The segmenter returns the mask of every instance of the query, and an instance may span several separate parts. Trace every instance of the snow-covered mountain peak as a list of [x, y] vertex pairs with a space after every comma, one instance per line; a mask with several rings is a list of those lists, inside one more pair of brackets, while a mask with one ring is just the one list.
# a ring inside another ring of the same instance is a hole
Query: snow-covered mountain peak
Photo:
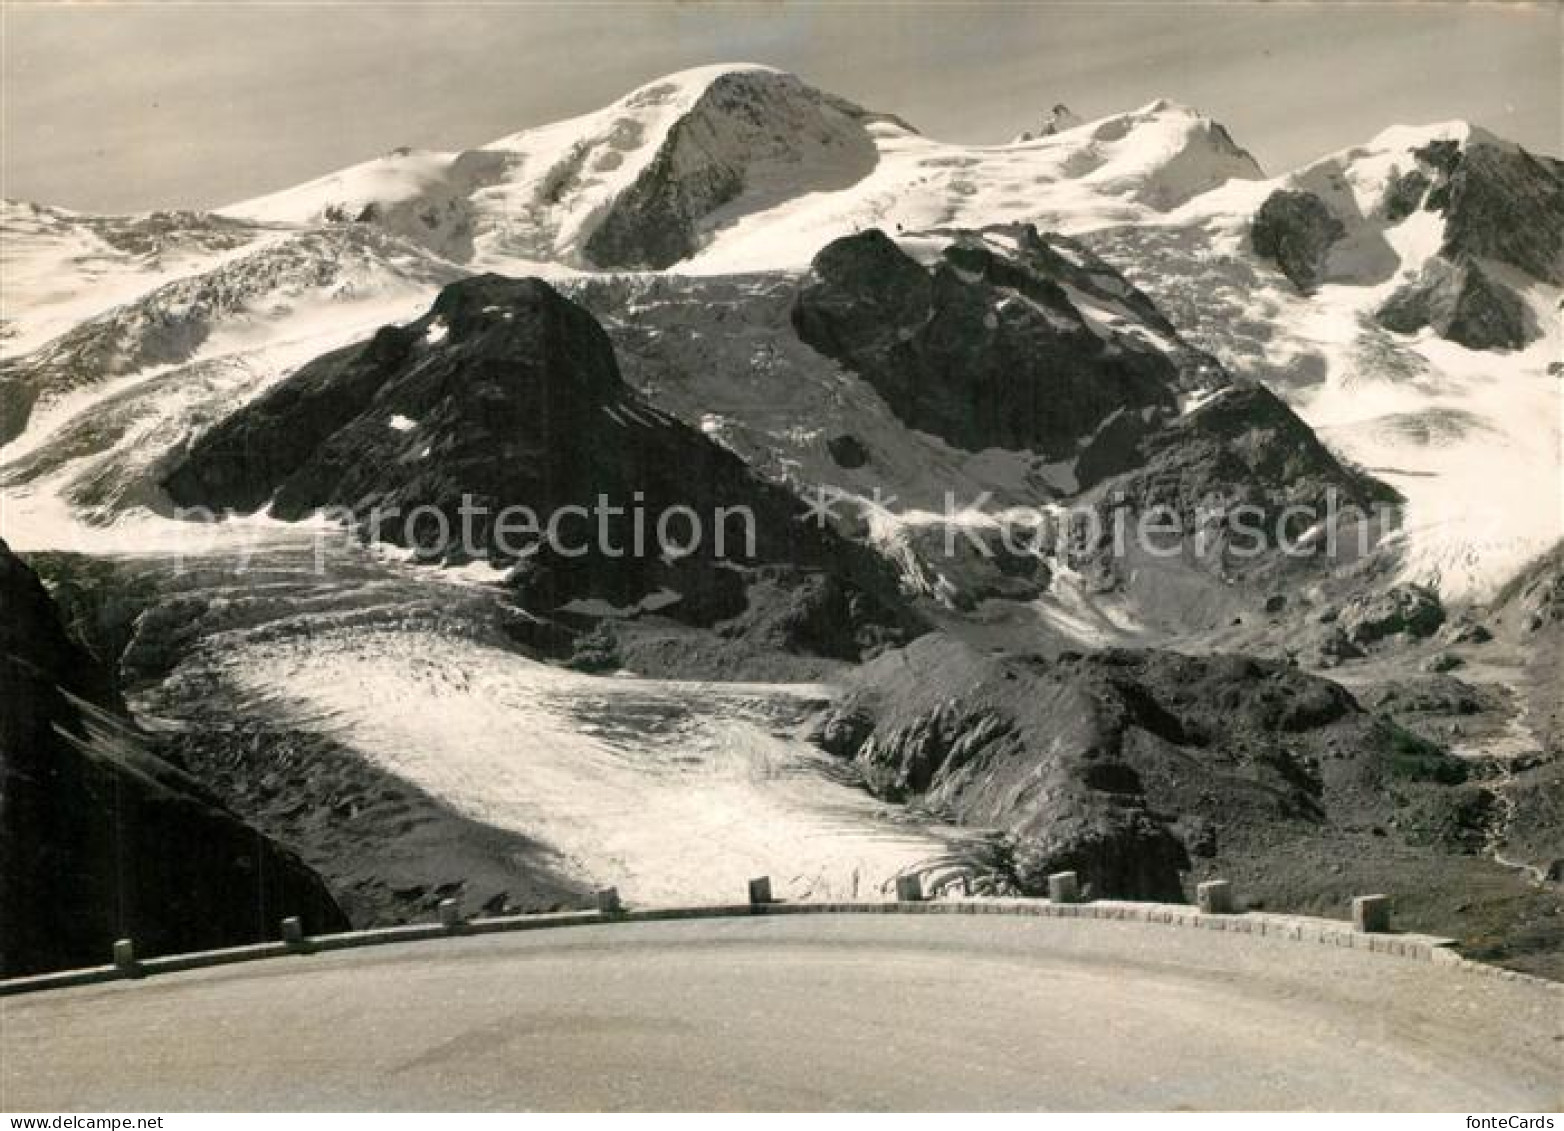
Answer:
[[752, 78], [762, 81], [769, 77], [798, 78], [792, 73], [771, 65], [753, 62], [736, 61], [701, 65], [666, 74], [646, 83], [627, 94], [621, 101], [632, 102], [645, 95], [647, 91], [669, 86], [700, 93], [719, 80], [735, 76]]
[[[588, 140], [616, 122], [625, 123], [617, 140], [622, 152], [639, 148], [639, 142], [651, 141], [654, 147], [673, 124], [717, 90], [810, 89], [794, 74], [758, 64], [739, 63], [702, 66], [669, 74], [640, 85], [602, 108], [556, 122], [528, 127], [488, 143], [481, 148], [531, 154], [538, 152], [540, 142], [558, 135]], [[635, 140], [622, 135], [634, 128], [639, 135]]]
[[[821, 243], [865, 224], [889, 221], [915, 227], [1037, 219], [1050, 226], [1077, 227], [1135, 219], [1141, 210], [1167, 211], [1232, 179], [1259, 179], [1260, 168], [1219, 123], [1166, 99], [1088, 123], [1057, 105], [1035, 137], [1005, 146], [962, 146], [925, 138], [901, 119], [871, 111], [811, 86], [792, 73], [754, 64], [720, 64], [679, 72], [642, 85], [600, 110], [518, 132], [461, 153], [399, 150], [280, 193], [231, 206], [223, 213], [265, 222], [299, 224], [371, 222], [460, 262], [502, 270], [548, 262], [590, 268], [664, 268], [709, 255], [711, 267], [799, 267]], [[775, 237], [753, 246], [746, 237], [761, 221]]]
[[1121, 168], [1124, 181], [1133, 183], [1132, 198], [1159, 211], [1169, 210], [1192, 198], [1232, 180], [1260, 180], [1265, 174], [1250, 153], [1240, 147], [1222, 124], [1188, 107], [1160, 98], [1135, 111], [1102, 119], [1086, 128], [1093, 140], [1117, 146], [1112, 164]]
[[1209, 117], [1190, 105], [1164, 97], [1158, 97], [1134, 109], [1109, 116], [1145, 122], [1157, 119], [1213, 121]]
[[1512, 150], [1519, 149], [1514, 144], [1483, 127], [1464, 119], [1452, 119], [1444, 121], [1419, 124], [1397, 124], [1382, 130], [1360, 148], [1371, 151], [1400, 150], [1410, 152], [1437, 141], [1453, 141], [1462, 146], [1471, 143], [1493, 144]]
[[776, 85], [804, 85], [797, 76], [773, 67], [750, 63], [726, 63], [696, 67], [668, 74], [642, 84], [601, 109], [538, 127], [529, 127], [491, 142], [483, 148], [528, 151], [540, 133], [573, 126], [589, 130], [599, 119], [632, 116], [647, 125], [687, 112], [717, 86], [760, 88]]
[[1041, 137], [1049, 137], [1083, 125], [1084, 120], [1063, 103], [1057, 103], [1044, 116], [1040, 128], [1035, 131], [1025, 131], [1013, 141], [1017, 144], [1031, 141]]
[[565, 262], [589, 267], [666, 266], [693, 253], [723, 218], [778, 199], [847, 187], [862, 178], [877, 162], [876, 144], [867, 127], [877, 117], [792, 75], [755, 64], [723, 64], [679, 72], [639, 87], [601, 110], [502, 137], [477, 149], [454, 153], [400, 150], [288, 190], [223, 209], [227, 215], [294, 224], [370, 222], [417, 241], [451, 259], [501, 265], [523, 262]]

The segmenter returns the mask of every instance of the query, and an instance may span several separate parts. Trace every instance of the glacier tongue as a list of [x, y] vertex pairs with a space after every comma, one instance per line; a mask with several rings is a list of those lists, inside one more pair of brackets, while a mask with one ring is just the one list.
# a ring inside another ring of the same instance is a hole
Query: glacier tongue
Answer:
[[[741, 901], [750, 877], [769, 874], [777, 897], [788, 899], [878, 900], [898, 872], [944, 852], [953, 833], [935, 826], [895, 824], [881, 801], [824, 773], [831, 759], [800, 737], [777, 737], [778, 723], [796, 722], [825, 692], [807, 685], [692, 684], [583, 676], [438, 633], [344, 631], [290, 643], [262, 643], [235, 649], [221, 665], [225, 679], [345, 743], [379, 766], [447, 801], [461, 816], [540, 839], [556, 852], [571, 875], [589, 883], [614, 884], [628, 900], [658, 906]], [[416, 712], [396, 708], [417, 701]]]

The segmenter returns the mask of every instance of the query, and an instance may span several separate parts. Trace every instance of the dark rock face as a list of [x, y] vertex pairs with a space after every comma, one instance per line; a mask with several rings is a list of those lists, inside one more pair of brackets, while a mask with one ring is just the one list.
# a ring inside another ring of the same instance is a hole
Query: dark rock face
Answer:
[[1559, 542], [1512, 578], [1496, 596], [1489, 610], [1495, 636], [1518, 644], [1526, 658], [1521, 690], [1529, 707], [1528, 725], [1549, 753], [1564, 756], [1564, 699], [1558, 692], [1564, 681], [1564, 542]]
[[[1226, 671], [1229, 662], [1147, 654], [1118, 653], [1053, 661], [1024, 657], [997, 659], [980, 655], [946, 637], [928, 638], [864, 670], [857, 688], [819, 730], [828, 750], [854, 756], [872, 789], [889, 797], [915, 797], [968, 823], [1002, 828], [1016, 837], [1024, 887], [1040, 891], [1050, 870], [1077, 869], [1097, 894], [1180, 900], [1180, 873], [1189, 867], [1186, 850], [1168, 823], [1168, 811], [1147, 784], [1169, 774], [1180, 749], [1194, 750], [1196, 763], [1228, 759], [1205, 748], [1246, 724], [1275, 733], [1328, 723], [1356, 709], [1346, 692], [1292, 672], [1286, 692], [1263, 700], [1234, 698], [1227, 718], [1182, 713], [1178, 699], [1199, 703], [1205, 684], [1254, 682], [1254, 674]], [[1274, 778], [1292, 810], [1314, 809], [1318, 790], [1298, 768], [1289, 766]], [[1176, 699], [1160, 698], [1151, 686], [1176, 689]], [[1197, 766], [1182, 775], [1200, 777]]]
[[1137, 455], [1138, 470], [1122, 487], [1143, 505], [1164, 504], [1189, 513], [1197, 507], [1227, 509], [1245, 502], [1257, 503], [1268, 511], [1281, 505], [1322, 502], [1325, 490], [1335, 488], [1346, 502], [1367, 505], [1386, 496], [1386, 488], [1343, 467], [1301, 418], [1263, 384], [1239, 384], [1222, 391], [1201, 406], [1140, 438]]
[[841, 359], [890, 354], [928, 318], [935, 285], [929, 272], [880, 230], [871, 230], [831, 242], [813, 258], [810, 275], [794, 307], [793, 322], [801, 338], [823, 353]]
[[[804, 341], [863, 375], [906, 423], [968, 448], [1027, 447], [1069, 467], [1075, 481], [1063, 490], [1100, 513], [1097, 544], [1069, 546], [1079, 565], [1110, 587], [1126, 579], [1117, 540], [1123, 517], [1170, 511], [1199, 566], [1226, 568], [1240, 551], [1271, 560], [1313, 522], [1301, 518], [1306, 509], [1317, 521], [1375, 519], [1380, 505], [1397, 501], [1393, 490], [1340, 463], [1286, 404], [1262, 385], [1234, 382], [1215, 361], [1182, 343], [1147, 298], [1069, 243], [1041, 236], [1027, 226], [959, 234], [928, 270], [877, 230], [836, 241], [820, 252], [794, 303], [793, 324]], [[1016, 570], [970, 569], [945, 549], [912, 540], [912, 553], [930, 563], [923, 588], [960, 608], [994, 596], [1026, 600], [1050, 584], [1033, 559]], [[1175, 393], [1201, 389], [1203, 403], [1179, 414]], [[1288, 530], [1277, 528], [1284, 511], [1293, 517]]]
[[[201, 437], [164, 483], [175, 502], [250, 511], [272, 500], [272, 513], [292, 521], [323, 508], [345, 508], [378, 539], [431, 548], [431, 556], [447, 556], [465, 521], [475, 551], [497, 562], [524, 561], [516, 586], [530, 607], [546, 611], [585, 597], [624, 607], [667, 588], [681, 598], [666, 613], [701, 625], [732, 617], [744, 610], [750, 569], [768, 564], [827, 571], [857, 593], [875, 593], [886, 625], [912, 623], [897, 611], [895, 577], [873, 554], [805, 521], [802, 501], [754, 474], [740, 458], [683, 423], [649, 406], [621, 381], [611, 344], [593, 316], [540, 281], [490, 276], [469, 278], [444, 288], [427, 316], [405, 328], [385, 327], [367, 342], [320, 358]], [[499, 523], [502, 510], [529, 507], [537, 529], [527, 532], [524, 513]], [[552, 516], [560, 518], [556, 544], [538, 543]], [[664, 553], [659, 529], [685, 554]], [[410, 527], [404, 519], [419, 511], [427, 521]], [[442, 520], [448, 539], [434, 545]]]
[[1441, 641], [1454, 645], [1481, 645], [1489, 642], [1494, 638], [1491, 632], [1485, 625], [1464, 618], [1447, 624], [1440, 634]]
[[1564, 162], [1499, 143], [1473, 139], [1463, 146], [1453, 142], [1436, 142], [1415, 154], [1436, 174], [1424, 206], [1443, 214], [1446, 223], [1441, 255], [1456, 263], [1468, 258], [1491, 259], [1517, 267], [1536, 278], [1556, 283], [1564, 281]]
[[719, 163], [682, 177], [674, 174], [675, 156], [685, 130], [676, 125], [649, 169], [591, 235], [586, 244], [586, 256], [597, 266], [629, 266], [662, 269], [692, 255], [698, 248], [694, 219], [740, 195], [745, 182], [741, 170]]
[[1339, 625], [1332, 625], [1330, 629], [1321, 637], [1311, 657], [1312, 666], [1324, 669], [1335, 667], [1344, 661], [1359, 658], [1364, 655], [1363, 649], [1353, 642]]
[[1519, 623], [1528, 634], [1545, 628], [1564, 625], [1564, 542], [1560, 542], [1531, 563], [1504, 586], [1494, 603], [1510, 619]]
[[1525, 306], [1518, 295], [1483, 272], [1474, 262], [1453, 263], [1442, 258], [1431, 259], [1417, 275], [1397, 289], [1376, 312], [1377, 322], [1398, 333], [1412, 333], [1429, 326], [1440, 336], [1472, 349], [1521, 349], [1532, 336]]
[[756, 167], [768, 165], [787, 169], [797, 192], [846, 187], [872, 170], [878, 158], [874, 143], [859, 123], [870, 115], [858, 107], [812, 88], [791, 75], [770, 72], [738, 71], [717, 77], [688, 112], [673, 125], [647, 168], [613, 204], [586, 241], [584, 254], [595, 265], [665, 269], [699, 249], [701, 220], [741, 195]]
[[1143, 446], [1152, 432], [1167, 422], [1167, 413], [1156, 410], [1122, 410], [1109, 416], [1084, 445], [1076, 458], [1075, 476], [1078, 487], [1085, 491], [1102, 481], [1137, 467], [1144, 459]]
[[1450, 176], [1460, 163], [1462, 152], [1461, 143], [1454, 139], [1437, 139], [1414, 151], [1417, 160], [1442, 178]]
[[[1093, 487], [1087, 497], [1105, 508], [1127, 507], [1134, 514], [1164, 513], [1175, 518], [1189, 545], [1202, 545], [1216, 564], [1230, 549], [1241, 554], [1303, 551], [1290, 543], [1315, 522], [1373, 515], [1378, 508], [1397, 501], [1394, 490], [1341, 464], [1297, 415], [1273, 393], [1259, 384], [1237, 384], [1224, 389], [1196, 409], [1129, 434], [1114, 463], [1129, 468], [1093, 485], [1084, 455], [1078, 469], [1083, 485]], [[1295, 520], [1282, 529], [1282, 517], [1290, 510]], [[1102, 523], [1105, 540], [1112, 523]]]
[[1394, 177], [1387, 187], [1380, 209], [1385, 219], [1392, 224], [1400, 222], [1419, 209], [1431, 185], [1431, 180], [1423, 171], [1414, 168]]
[[[630, 432], [639, 440], [655, 428], [618, 426], [603, 411], [621, 391], [612, 351], [595, 319], [539, 281], [483, 276], [444, 288], [429, 314], [409, 327], [386, 326], [368, 342], [325, 355], [203, 436], [167, 478], [166, 486], [175, 502], [252, 511], [271, 501], [278, 517], [293, 520], [332, 504], [432, 505], [453, 516], [462, 490], [487, 497], [524, 497], [529, 488], [543, 506], [565, 502], [555, 484], [576, 480], [583, 465], [613, 461], [615, 445], [578, 443], [595, 434]], [[398, 416], [415, 426], [398, 429]]]
[[[866, 378], [904, 422], [964, 449], [1031, 449], [1056, 457], [1073, 454], [1077, 444], [1116, 411], [1175, 406], [1175, 390], [1200, 375], [1221, 373], [1214, 360], [1184, 345], [1150, 301], [1113, 270], [1072, 242], [1025, 227], [958, 233], [931, 268], [924, 266], [876, 229], [831, 242], [816, 256], [796, 298], [792, 322], [802, 341]], [[1170, 345], [1164, 352], [1134, 330], [1145, 330]]]
[[717, 626], [718, 633], [785, 651], [848, 661], [871, 658], [906, 640], [907, 633], [900, 621], [888, 620], [879, 604], [861, 589], [827, 573], [798, 571], [789, 567], [770, 567], [760, 570], [745, 594], [745, 607], [736, 617]]
[[280, 918], [297, 914], [311, 932], [347, 929], [348, 923], [319, 878], [289, 852], [242, 823], [184, 772], [152, 755], [114, 692], [109, 674], [69, 638], [44, 587], [32, 571], [0, 543], [0, 855], [0, 972], [7, 976], [104, 963], [115, 938], [132, 937], [142, 954], [172, 953], [276, 938]]
[[1303, 191], [1277, 190], [1263, 203], [1252, 224], [1251, 238], [1256, 253], [1275, 262], [1284, 275], [1302, 292], [1311, 291], [1319, 283], [1331, 246], [1345, 235], [1346, 228], [1317, 195]]
[[1347, 639], [1357, 646], [1370, 645], [1388, 637], [1403, 634], [1412, 639], [1426, 638], [1439, 630], [1445, 620], [1445, 612], [1436, 592], [1422, 585], [1400, 585], [1382, 592], [1366, 595], [1351, 602], [1343, 609], [1339, 623]]
[[24, 379], [19, 367], [13, 362], [0, 363], [0, 443], [8, 443], [20, 435], [25, 429], [39, 394], [38, 387]]

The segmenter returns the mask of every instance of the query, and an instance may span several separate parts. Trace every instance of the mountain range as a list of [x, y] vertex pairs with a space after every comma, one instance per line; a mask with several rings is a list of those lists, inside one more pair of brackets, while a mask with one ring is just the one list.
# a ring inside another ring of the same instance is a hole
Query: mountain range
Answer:
[[[96, 710], [130, 709], [147, 733], [136, 738], [317, 871], [351, 919], [400, 922], [455, 892], [469, 909], [568, 904], [598, 882], [665, 898], [715, 898], [673, 813], [702, 802], [751, 826], [730, 845], [735, 861], [792, 877], [792, 897], [844, 892], [932, 858], [1029, 890], [1066, 865], [1103, 893], [1171, 899], [1213, 869], [1242, 878], [1257, 900], [1328, 909], [1361, 885], [1405, 886], [1410, 917], [1533, 970], [1559, 963], [1560, 740], [1547, 706], [1560, 630], [1545, 601], [1558, 575], [1564, 164], [1464, 123], [1398, 127], [1290, 173], [1270, 177], [1217, 121], [1165, 101], [1086, 123], [1058, 106], [1040, 134], [995, 147], [947, 144], [767, 66], [721, 65], [666, 76], [598, 111], [458, 152], [400, 151], [219, 210], [108, 217], [8, 200], [0, 213], [0, 533], [44, 578], [76, 638], [112, 675]], [[757, 515], [758, 544], [742, 556], [512, 553], [489, 526], [464, 550], [324, 522], [391, 506], [456, 520], [464, 494], [545, 512], [637, 495], [650, 509], [745, 507]], [[918, 831], [893, 845], [848, 821], [802, 839], [823, 805], [854, 808], [872, 793]], [[1161, 514], [1200, 542], [1157, 554], [1104, 532]], [[1246, 511], [1302, 548], [1247, 553], [1234, 516]], [[785, 782], [820, 774], [856, 783], [853, 803]], [[1017, 549], [1007, 535], [1017, 513], [1059, 536]], [[330, 771], [269, 753], [313, 749]], [[481, 687], [488, 731], [466, 721]], [[418, 829], [416, 860], [393, 845]]]

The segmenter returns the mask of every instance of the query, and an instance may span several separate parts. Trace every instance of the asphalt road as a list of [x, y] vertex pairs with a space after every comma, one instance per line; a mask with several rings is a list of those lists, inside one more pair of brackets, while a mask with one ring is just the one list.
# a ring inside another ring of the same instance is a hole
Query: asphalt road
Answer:
[[1011, 917], [855, 915], [654, 922], [487, 936], [315, 955], [0, 1000], [0, 1109], [17, 1110], [486, 1109], [1209, 1109], [1557, 1110], [1564, 1098], [1564, 997], [1521, 982], [1320, 945], [1128, 923]]

